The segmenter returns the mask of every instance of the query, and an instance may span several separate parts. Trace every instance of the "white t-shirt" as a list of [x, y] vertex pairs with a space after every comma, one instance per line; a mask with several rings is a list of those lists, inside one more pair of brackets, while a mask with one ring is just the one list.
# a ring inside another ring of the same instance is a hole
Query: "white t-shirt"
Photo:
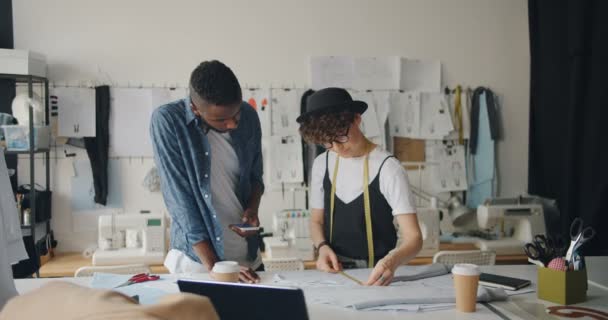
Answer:
[[[412, 194], [410, 190], [408, 178], [405, 169], [396, 158], [390, 157], [384, 164], [380, 173], [379, 182], [380, 190], [393, 210], [392, 215], [416, 213]], [[361, 157], [347, 158], [340, 157], [336, 189], [336, 196], [345, 203], [351, 202], [363, 193], [363, 176], [365, 155]], [[312, 168], [310, 206], [314, 209], [324, 209], [324, 193], [332, 191], [323, 189], [323, 181], [326, 170], [326, 153], [321, 153], [315, 160]], [[377, 146], [369, 155], [369, 184], [375, 179], [382, 163], [391, 154]], [[333, 173], [337, 154], [332, 151], [328, 151], [329, 179], [333, 182]]]

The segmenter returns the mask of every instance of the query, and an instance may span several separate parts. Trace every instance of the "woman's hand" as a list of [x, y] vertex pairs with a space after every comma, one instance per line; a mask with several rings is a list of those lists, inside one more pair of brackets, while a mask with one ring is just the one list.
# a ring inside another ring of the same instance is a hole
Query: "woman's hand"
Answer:
[[398, 266], [397, 262], [393, 255], [388, 254], [376, 264], [366, 283], [369, 286], [373, 285], [378, 286], [386, 286], [390, 284], [394, 276], [394, 272]]
[[323, 271], [332, 273], [336, 273], [342, 270], [341, 264], [339, 262], [336, 254], [328, 245], [324, 245], [319, 249], [319, 253], [318, 258], [316, 264], [317, 269]]

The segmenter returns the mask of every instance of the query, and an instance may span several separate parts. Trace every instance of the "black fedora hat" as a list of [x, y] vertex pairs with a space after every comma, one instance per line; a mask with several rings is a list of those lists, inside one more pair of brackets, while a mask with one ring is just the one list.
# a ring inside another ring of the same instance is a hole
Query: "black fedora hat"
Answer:
[[300, 115], [296, 120], [299, 124], [307, 117], [320, 114], [342, 111], [350, 111], [355, 113], [362, 114], [367, 110], [367, 104], [362, 101], [354, 101], [346, 89], [338, 88], [325, 88], [316, 92], [309, 96], [306, 106], [306, 112]]

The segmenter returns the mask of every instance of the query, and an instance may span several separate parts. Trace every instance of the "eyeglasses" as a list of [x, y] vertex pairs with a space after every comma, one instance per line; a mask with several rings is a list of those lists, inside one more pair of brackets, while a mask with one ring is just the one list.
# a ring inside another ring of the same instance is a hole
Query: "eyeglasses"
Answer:
[[336, 136], [330, 141], [328, 142], [323, 142], [322, 145], [324, 148], [328, 149], [332, 148], [334, 143], [338, 143], [342, 144], [348, 142], [349, 140], [349, 136], [348, 136], [350, 127], [349, 129], [348, 127], [346, 131], [344, 134]]

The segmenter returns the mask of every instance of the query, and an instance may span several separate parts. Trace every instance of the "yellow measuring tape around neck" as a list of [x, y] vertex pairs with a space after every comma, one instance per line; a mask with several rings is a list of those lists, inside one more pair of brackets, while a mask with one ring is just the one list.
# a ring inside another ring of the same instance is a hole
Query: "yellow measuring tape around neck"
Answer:
[[[373, 234], [371, 216], [371, 209], [369, 193], [369, 153], [365, 155], [363, 177], [364, 201], [366, 231], [368, 250], [368, 267], [373, 269], [374, 263], [374, 253]], [[335, 196], [337, 181], [337, 174], [339, 166], [339, 157], [337, 154], [334, 168], [331, 192], [330, 197], [330, 244], [333, 239], [333, 226], [335, 202]]]

